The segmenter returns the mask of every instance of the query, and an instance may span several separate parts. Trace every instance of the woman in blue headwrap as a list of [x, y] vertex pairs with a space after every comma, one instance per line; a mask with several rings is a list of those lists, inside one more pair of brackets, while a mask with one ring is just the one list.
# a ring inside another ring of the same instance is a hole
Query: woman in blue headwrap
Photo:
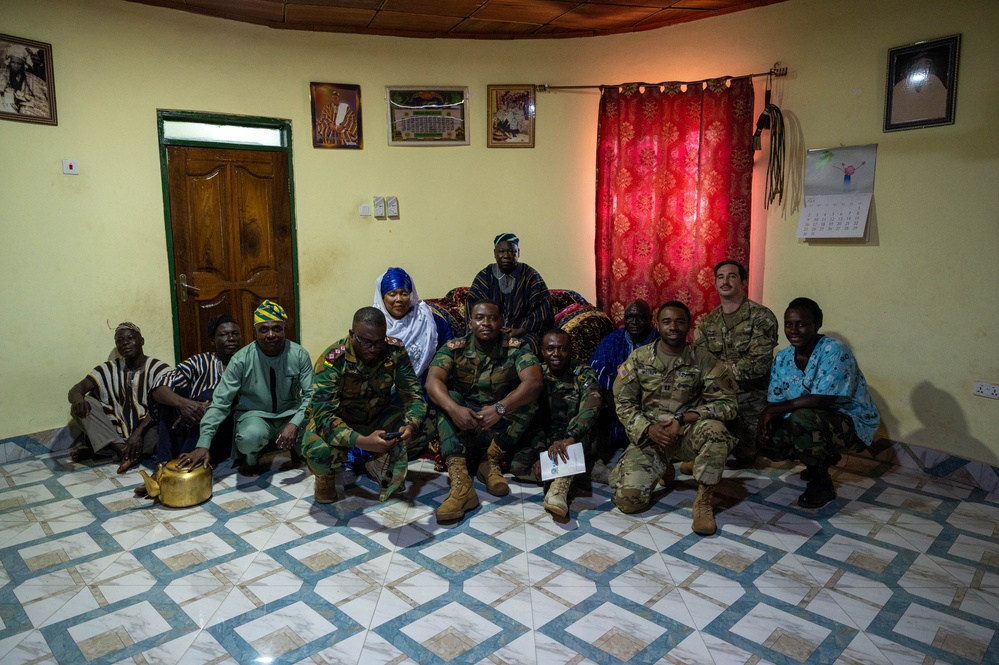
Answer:
[[422, 382], [432, 359], [437, 349], [450, 338], [450, 329], [445, 321], [435, 316], [428, 304], [420, 300], [411, 277], [402, 268], [392, 267], [375, 280], [374, 306], [386, 315], [387, 335], [401, 340], [407, 349], [417, 375]]

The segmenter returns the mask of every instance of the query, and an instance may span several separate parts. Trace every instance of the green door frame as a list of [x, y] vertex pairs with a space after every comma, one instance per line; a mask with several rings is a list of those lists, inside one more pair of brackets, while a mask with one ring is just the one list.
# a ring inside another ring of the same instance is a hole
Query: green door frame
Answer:
[[[299, 305], [299, 279], [297, 263], [297, 237], [295, 195], [293, 171], [291, 121], [272, 118], [171, 110], [157, 110], [157, 125], [168, 260], [175, 355], [175, 363], [181, 362], [177, 295], [167, 161], [167, 148], [173, 146], [213, 148], [217, 147], [286, 153], [288, 170], [292, 260], [292, 273], [295, 307], [294, 327], [296, 339], [301, 340], [301, 311]], [[164, 121], [192, 122], [223, 125], [277, 129], [280, 133], [281, 146], [265, 146], [241, 143], [172, 139], [164, 136]]]

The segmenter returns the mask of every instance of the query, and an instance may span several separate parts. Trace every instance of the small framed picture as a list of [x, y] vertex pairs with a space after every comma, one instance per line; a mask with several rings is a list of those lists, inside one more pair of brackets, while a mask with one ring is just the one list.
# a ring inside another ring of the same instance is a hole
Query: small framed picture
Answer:
[[388, 117], [388, 146], [442, 146], [469, 145], [467, 121], [468, 117], [467, 104], [469, 95], [467, 87], [443, 87], [387, 86], [386, 90]]
[[888, 53], [884, 123], [884, 132], [914, 129], [953, 124], [955, 120], [955, 114], [960, 35], [954, 35], [936, 40], [920, 42], [890, 49]]
[[8, 35], [0, 34], [0, 119], [57, 125], [56, 99], [52, 59], [52, 46], [48, 44]]
[[348, 149], [363, 149], [363, 139], [361, 117], [361, 91], [359, 85], [311, 82], [310, 87], [312, 118], [313, 148]]
[[501, 148], [514, 147], [533, 148], [535, 144], [535, 85], [488, 85], [487, 90], [488, 112], [488, 135], [487, 146], [491, 148]]

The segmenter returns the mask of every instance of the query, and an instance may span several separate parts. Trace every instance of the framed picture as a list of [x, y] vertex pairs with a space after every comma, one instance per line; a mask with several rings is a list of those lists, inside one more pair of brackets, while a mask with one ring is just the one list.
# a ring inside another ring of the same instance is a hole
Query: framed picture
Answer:
[[53, 125], [57, 125], [56, 101], [51, 44], [0, 34], [0, 119], [4, 119]]
[[488, 135], [487, 146], [491, 148], [511, 148], [516, 147], [533, 148], [535, 144], [535, 85], [488, 85], [487, 89], [488, 111]]
[[313, 148], [350, 149], [363, 149], [363, 139], [361, 117], [361, 91], [359, 85], [311, 82], [310, 93], [312, 116]]
[[957, 78], [960, 43], [960, 34], [934, 40], [920, 42], [890, 49], [888, 55], [884, 128], [886, 132], [953, 124], [955, 120]]
[[388, 145], [393, 146], [432, 145], [468, 145], [467, 114], [468, 87], [433, 87], [387, 86], [388, 132]]

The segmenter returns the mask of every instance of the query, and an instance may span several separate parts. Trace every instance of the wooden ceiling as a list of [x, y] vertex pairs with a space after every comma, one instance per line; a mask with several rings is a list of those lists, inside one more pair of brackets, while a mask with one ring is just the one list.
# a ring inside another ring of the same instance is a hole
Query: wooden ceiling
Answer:
[[428, 38], [507, 39], [586, 37], [647, 30], [777, 3], [785, 0], [369, 0], [127, 0], [134, 2], [284, 29]]

